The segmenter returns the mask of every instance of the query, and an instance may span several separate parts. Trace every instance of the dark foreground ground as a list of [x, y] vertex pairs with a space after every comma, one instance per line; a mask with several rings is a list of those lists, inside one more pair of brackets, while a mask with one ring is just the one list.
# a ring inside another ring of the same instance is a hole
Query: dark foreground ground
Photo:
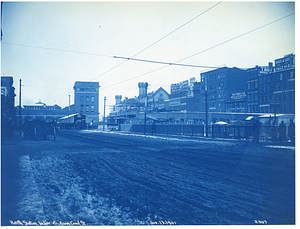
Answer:
[[16, 139], [2, 142], [2, 225], [141, 225], [145, 224], [210, 225], [240, 225], [267, 224], [272, 225], [295, 224], [295, 151], [293, 147], [278, 148], [265, 144], [254, 145], [249, 142], [201, 139], [178, 137], [171, 138], [79, 131], [60, 131], [56, 141], [20, 141]]

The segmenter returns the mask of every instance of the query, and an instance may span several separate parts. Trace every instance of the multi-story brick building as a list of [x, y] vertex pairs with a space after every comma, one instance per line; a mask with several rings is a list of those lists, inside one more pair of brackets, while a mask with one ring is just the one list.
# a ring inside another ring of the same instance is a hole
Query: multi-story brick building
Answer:
[[247, 87], [246, 74], [246, 70], [240, 69], [235, 67], [233, 68], [224, 67], [213, 70], [207, 72], [201, 73], [201, 82], [198, 84], [196, 84], [194, 89], [195, 105], [197, 111], [206, 112], [206, 88], [207, 90], [207, 102], [208, 112], [235, 112], [240, 113], [246, 111], [246, 93]]
[[271, 76], [273, 86], [270, 87], [273, 89], [272, 97], [271, 95], [270, 105], [272, 112], [276, 112], [284, 114], [295, 114], [295, 54], [290, 54], [275, 60], [275, 69]]
[[247, 69], [247, 112], [250, 113], [268, 112], [270, 111], [270, 107], [269, 103], [265, 104], [269, 99], [269, 98], [271, 91], [271, 84], [270, 86], [271, 78], [270, 73], [274, 72], [273, 71], [273, 64], [269, 62], [269, 66], [256, 66], [253, 68]]
[[99, 82], [88, 82], [76, 81], [74, 87], [74, 111], [77, 113], [81, 113], [85, 115], [91, 119], [94, 120], [94, 121], [96, 125], [99, 121]]
[[275, 60], [275, 67], [271, 61], [268, 66], [257, 66], [253, 68], [247, 70], [247, 112], [252, 113], [254, 112], [259, 113], [273, 113], [273, 112], [285, 114], [295, 114], [295, 54], [290, 54]]
[[177, 83], [171, 84], [170, 90], [171, 92], [169, 96], [169, 100], [166, 101], [165, 106], [165, 110], [170, 111], [191, 112], [195, 111], [194, 102], [194, 98], [193, 89], [195, 82], [196, 84], [196, 79], [194, 78], [189, 79], [191, 80], [186, 80], [179, 83]]

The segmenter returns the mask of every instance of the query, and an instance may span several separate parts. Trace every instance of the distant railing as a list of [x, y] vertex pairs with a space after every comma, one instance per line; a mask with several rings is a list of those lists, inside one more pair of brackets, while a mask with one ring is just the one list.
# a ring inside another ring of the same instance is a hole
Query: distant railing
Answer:
[[[205, 136], [218, 138], [243, 139], [253, 139], [254, 135], [254, 129], [252, 125], [212, 125], [208, 126], [208, 132], [209, 133], [205, 134], [205, 126], [200, 124], [201, 125], [193, 124], [157, 124], [153, 125], [149, 124], [146, 125], [142, 124], [132, 124], [131, 132], [151, 134], [155, 135], [156, 134], [176, 135], [197, 136], [203, 137]], [[275, 141], [278, 140], [278, 126], [262, 125], [259, 132], [259, 140], [264, 141], [271, 140]]]

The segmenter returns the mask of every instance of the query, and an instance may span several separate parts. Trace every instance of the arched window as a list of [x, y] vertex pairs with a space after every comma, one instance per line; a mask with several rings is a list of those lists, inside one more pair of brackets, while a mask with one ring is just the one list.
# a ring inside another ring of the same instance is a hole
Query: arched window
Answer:
[[219, 91], [220, 90], [224, 90], [225, 86], [223, 82], [221, 81], [218, 86]]

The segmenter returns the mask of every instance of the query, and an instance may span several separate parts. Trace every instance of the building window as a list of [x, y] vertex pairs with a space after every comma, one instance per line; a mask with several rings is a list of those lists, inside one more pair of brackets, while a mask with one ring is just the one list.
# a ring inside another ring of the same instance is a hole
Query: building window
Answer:
[[91, 106], [91, 112], [94, 112], [94, 106]]
[[210, 90], [213, 91], [215, 90], [215, 84], [213, 82], [210, 86]]
[[89, 96], [87, 96], [86, 99], [87, 102], [89, 102]]
[[219, 91], [220, 90], [224, 90], [225, 87], [223, 82], [220, 82], [218, 86]]
[[93, 102], [95, 97], [93, 96], [91, 96], [91, 101]]
[[89, 105], [86, 105], [86, 112], [89, 112]]

